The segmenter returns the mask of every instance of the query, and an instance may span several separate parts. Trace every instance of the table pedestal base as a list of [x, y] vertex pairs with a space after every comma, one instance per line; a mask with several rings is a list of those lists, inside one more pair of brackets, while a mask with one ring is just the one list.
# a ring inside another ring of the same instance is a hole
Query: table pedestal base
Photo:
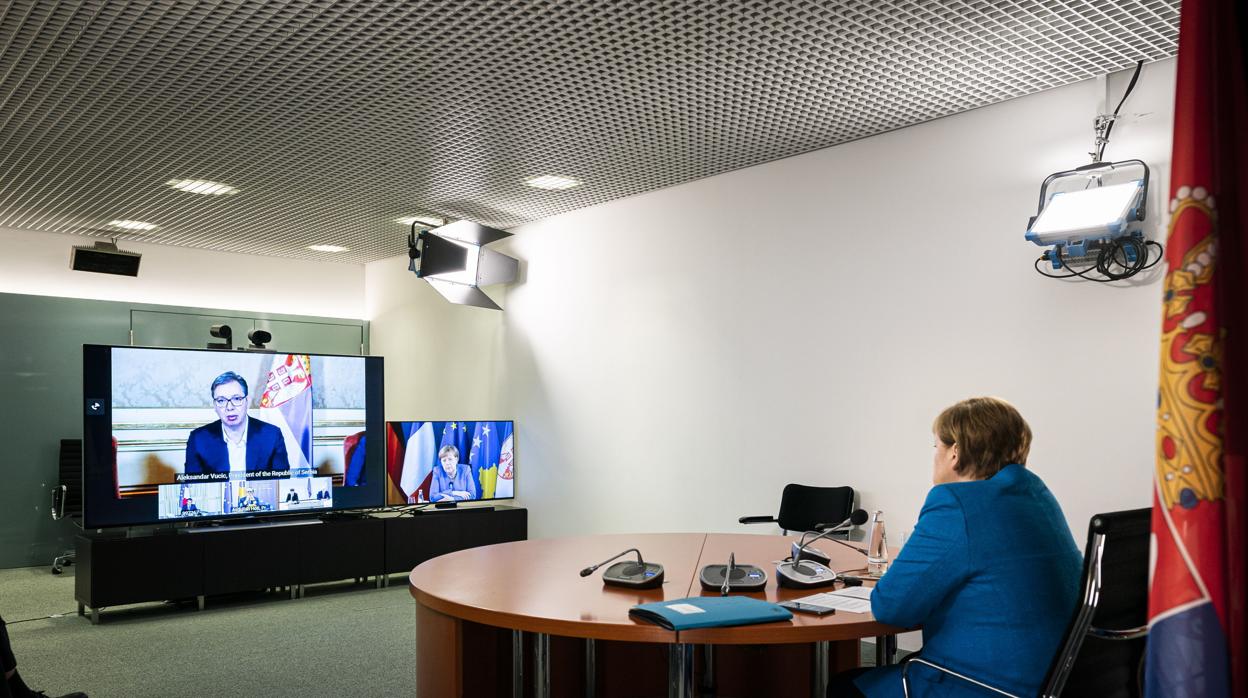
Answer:
[[416, 603], [417, 689], [418, 696], [550, 698], [580, 697], [617, 698], [644, 696], [687, 698], [709, 695], [728, 697], [770, 695], [822, 697], [829, 676], [859, 665], [859, 641], [758, 645], [706, 645], [642, 643], [562, 637], [487, 626], [449, 616]]

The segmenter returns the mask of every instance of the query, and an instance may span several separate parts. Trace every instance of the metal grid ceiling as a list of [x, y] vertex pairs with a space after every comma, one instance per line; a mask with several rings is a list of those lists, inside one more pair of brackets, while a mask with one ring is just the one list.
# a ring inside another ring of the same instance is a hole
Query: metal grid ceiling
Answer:
[[[404, 252], [406, 230], [395, 218], [426, 213], [503, 227], [867, 136], [1175, 55], [1179, 0], [889, 1], [872, 2], [649, 0], [618, 2], [579, 0], [424, 1], [240, 0], [4, 0], [0, 16], [0, 226], [284, 257], [366, 262]], [[172, 190], [164, 182], [178, 178], [213, 180], [239, 188], [233, 196], [205, 196]], [[565, 175], [585, 182], [566, 191], [542, 191], [521, 184], [535, 175]], [[105, 225], [116, 218], [156, 223], [151, 231], [116, 231]], [[331, 254], [304, 249], [314, 243], [346, 246], [350, 252]]]

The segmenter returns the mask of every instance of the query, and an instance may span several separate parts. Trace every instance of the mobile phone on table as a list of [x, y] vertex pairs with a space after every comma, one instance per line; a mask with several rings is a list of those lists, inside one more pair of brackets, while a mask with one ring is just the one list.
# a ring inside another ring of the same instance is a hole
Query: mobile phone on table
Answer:
[[796, 601], [786, 601], [778, 604], [783, 607], [795, 612], [822, 616], [836, 613], [834, 608]]

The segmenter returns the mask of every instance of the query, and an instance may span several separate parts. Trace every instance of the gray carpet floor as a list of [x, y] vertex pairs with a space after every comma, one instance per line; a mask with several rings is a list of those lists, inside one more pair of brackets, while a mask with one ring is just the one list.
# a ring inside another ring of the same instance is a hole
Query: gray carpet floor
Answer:
[[202, 613], [192, 604], [139, 604], [106, 610], [98, 626], [77, 615], [73, 596], [74, 566], [58, 577], [43, 567], [0, 570], [0, 612], [7, 622], [19, 669], [29, 686], [55, 695], [81, 689], [94, 698], [117, 696], [411, 696], [414, 690], [415, 634], [414, 604], [403, 575], [395, 575], [388, 588], [340, 583], [307, 586], [304, 598], [292, 600], [284, 593], [258, 593], [211, 599]]

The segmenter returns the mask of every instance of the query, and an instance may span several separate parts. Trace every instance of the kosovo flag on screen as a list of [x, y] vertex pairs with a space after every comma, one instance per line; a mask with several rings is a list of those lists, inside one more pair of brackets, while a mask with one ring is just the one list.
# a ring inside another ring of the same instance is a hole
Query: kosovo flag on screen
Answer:
[[477, 422], [474, 427], [468, 462], [472, 470], [472, 477], [479, 484], [480, 499], [490, 499], [494, 497], [501, 442], [498, 430], [499, 423], [494, 422]]

